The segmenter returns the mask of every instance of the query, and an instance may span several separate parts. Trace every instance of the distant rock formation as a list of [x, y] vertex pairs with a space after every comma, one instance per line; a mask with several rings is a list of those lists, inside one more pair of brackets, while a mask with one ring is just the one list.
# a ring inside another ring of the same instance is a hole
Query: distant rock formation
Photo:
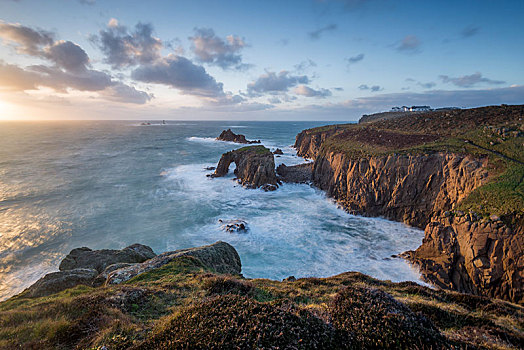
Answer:
[[233, 133], [231, 129], [223, 130], [219, 137], [215, 138], [220, 141], [225, 141], [238, 143], [245, 144], [258, 144], [262, 142], [259, 140], [255, 140], [253, 141], [247, 140], [245, 136], [241, 134], [237, 134]]
[[276, 189], [278, 182], [276, 175], [275, 168], [274, 157], [270, 150], [263, 146], [249, 146], [228, 152], [223, 154], [212, 177], [221, 177], [227, 175], [230, 164], [234, 162], [236, 164], [236, 168], [234, 172], [237, 177], [239, 183], [248, 188], [256, 188], [263, 187], [264, 190], [272, 190]]
[[282, 150], [279, 148], [277, 148], [273, 153], [273, 154], [278, 155], [282, 155], [284, 154]]

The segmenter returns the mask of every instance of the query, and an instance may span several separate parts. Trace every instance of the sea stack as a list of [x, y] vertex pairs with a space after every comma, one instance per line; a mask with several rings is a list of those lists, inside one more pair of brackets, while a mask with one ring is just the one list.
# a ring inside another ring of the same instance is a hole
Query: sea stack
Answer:
[[278, 181], [276, 176], [274, 158], [273, 154], [270, 150], [263, 146], [249, 146], [228, 152], [223, 154], [212, 177], [220, 177], [224, 176], [228, 173], [229, 165], [234, 162], [236, 164], [236, 168], [234, 172], [237, 177], [239, 183], [248, 188], [257, 188], [261, 187], [267, 191], [275, 190], [278, 186]]
[[244, 144], [258, 144], [262, 142], [259, 140], [252, 140], [254, 141], [247, 140], [245, 136], [241, 134], [236, 134], [230, 129], [229, 129], [222, 131], [222, 133], [216, 139], [216, 140], [223, 141], [239, 143]]

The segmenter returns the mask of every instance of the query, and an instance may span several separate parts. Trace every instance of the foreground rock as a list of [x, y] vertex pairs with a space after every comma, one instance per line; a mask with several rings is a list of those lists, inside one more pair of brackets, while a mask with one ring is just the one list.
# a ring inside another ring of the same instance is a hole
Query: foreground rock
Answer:
[[[40, 279], [27, 289], [27, 295], [31, 297], [37, 297], [49, 295], [78, 285], [99, 286], [105, 283], [112, 284], [120, 283], [149, 270], [160, 267], [179, 257], [188, 256], [196, 258], [206, 267], [219, 273], [240, 274], [241, 270], [240, 259], [235, 249], [230, 245], [224, 242], [218, 242], [211, 245], [168, 252], [156, 256], [150, 247], [138, 244], [119, 250], [98, 250], [94, 251], [88, 248], [78, 248], [73, 250], [60, 264], [61, 271], [48, 274]], [[143, 262], [139, 264], [136, 259]], [[144, 259], [147, 255], [150, 259]]]
[[301, 164], [293, 166], [287, 166], [284, 164], [279, 165], [276, 170], [280, 180], [287, 183], [310, 183], [312, 180], [313, 163], [304, 163], [306, 164]]
[[98, 274], [98, 270], [87, 268], [77, 268], [66, 271], [61, 271], [47, 274], [32, 285], [26, 290], [29, 297], [40, 297], [49, 295], [80, 285], [86, 285], [91, 286]]
[[99, 250], [92, 250], [89, 248], [85, 247], [73, 249], [61, 262], [59, 268], [60, 271], [65, 271], [82, 268], [96, 269], [100, 274], [107, 266], [119, 263], [140, 263], [152, 258], [156, 255], [150, 247], [139, 244], [134, 244], [121, 250], [111, 250], [107, 249]]
[[248, 146], [232, 151], [223, 154], [212, 177], [221, 177], [227, 175], [230, 164], [234, 162], [236, 164], [236, 168], [234, 172], [237, 177], [239, 183], [248, 188], [258, 188], [267, 185], [271, 185], [270, 187], [266, 186], [267, 190], [275, 190], [278, 183], [276, 175], [275, 168], [274, 157], [270, 150], [262, 146]]
[[260, 140], [256, 140], [252, 141], [247, 140], [245, 136], [241, 134], [237, 134], [233, 133], [231, 129], [229, 129], [222, 131], [222, 133], [216, 139], [220, 141], [225, 141], [238, 143], [245, 144], [258, 144], [262, 142]]
[[235, 248], [225, 242], [220, 241], [211, 245], [168, 252], [161, 254], [143, 263], [134, 265], [111, 272], [108, 276], [106, 283], [109, 285], [122, 283], [140, 274], [163, 266], [180, 257], [192, 257], [197, 259], [206, 267], [218, 273], [227, 274], [233, 274], [237, 275], [241, 273], [241, 263], [240, 258]]

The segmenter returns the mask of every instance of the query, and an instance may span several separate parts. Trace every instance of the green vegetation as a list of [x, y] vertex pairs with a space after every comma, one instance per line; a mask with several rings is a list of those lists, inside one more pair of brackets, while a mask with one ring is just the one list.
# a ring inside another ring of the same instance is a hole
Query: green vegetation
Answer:
[[94, 288], [80, 286], [46, 297], [30, 299], [20, 295], [0, 303], [0, 348], [77, 349], [154, 349], [214, 347], [219, 348], [293, 347], [298, 348], [411, 348], [415, 349], [448, 347], [452, 345], [461, 348], [476, 346], [497, 349], [511, 349], [524, 341], [524, 308], [507, 302], [451, 292], [433, 290], [410, 282], [398, 283], [377, 280], [356, 272], [346, 273], [328, 278], [308, 278], [282, 282], [263, 279], [247, 280], [239, 276], [217, 275], [207, 268], [196, 258], [181, 257], [162, 267], [140, 275], [122, 285]]
[[232, 152], [253, 152], [257, 154], [270, 154], [271, 152], [269, 149], [261, 145], [258, 145], [254, 146], [248, 146], [237, 149]]

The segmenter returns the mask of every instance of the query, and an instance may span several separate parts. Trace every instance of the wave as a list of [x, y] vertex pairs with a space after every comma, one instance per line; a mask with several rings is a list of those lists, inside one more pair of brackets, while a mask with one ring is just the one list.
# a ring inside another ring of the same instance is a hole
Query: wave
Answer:
[[[377, 278], [398, 281], [412, 280], [421, 283], [419, 273], [402, 259], [392, 259], [391, 255], [419, 247], [423, 237], [423, 231], [399, 223], [381, 219], [350, 215], [341, 209], [321, 191], [307, 185], [297, 184], [284, 184], [275, 192], [245, 189], [236, 183], [231, 168], [228, 177], [209, 179], [204, 168], [212, 164], [191, 164], [165, 170], [165, 191], [160, 195], [183, 204], [181, 212], [193, 210], [191, 218], [186, 219], [186, 227], [178, 234], [167, 239], [167, 249], [177, 249], [191, 246], [208, 244], [221, 240], [231, 243], [238, 251], [242, 259], [243, 275], [252, 278], [282, 279], [290, 275], [297, 277], [325, 277], [348, 271], [358, 271]], [[221, 231], [218, 219], [240, 219], [247, 221], [249, 231], [244, 234], [233, 234]]]

